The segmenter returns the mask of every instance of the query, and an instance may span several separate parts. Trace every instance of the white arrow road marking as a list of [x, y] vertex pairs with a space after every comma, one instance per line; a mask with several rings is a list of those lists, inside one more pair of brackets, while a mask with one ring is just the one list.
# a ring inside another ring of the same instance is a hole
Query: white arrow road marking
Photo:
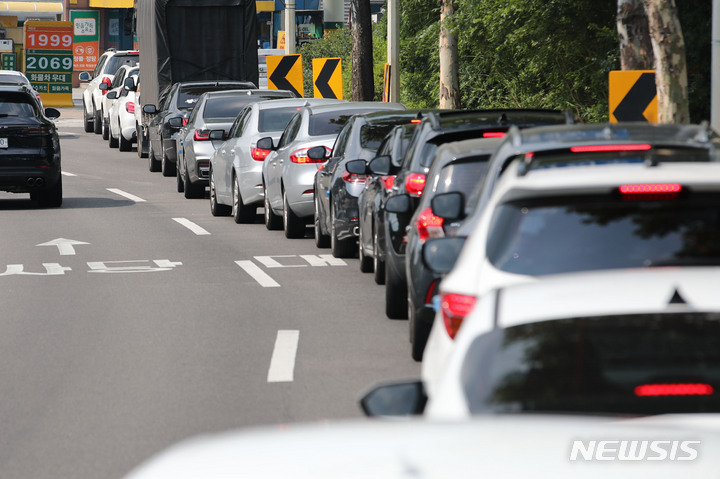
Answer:
[[249, 260], [242, 261], [236, 261], [236, 264], [239, 266], [247, 273], [257, 282], [264, 287], [280, 287], [280, 284], [278, 283], [271, 277], [263, 271], [256, 264]]
[[61, 238], [58, 238], [45, 243], [39, 244], [35, 246], [57, 246], [60, 255], [76, 255], [73, 245], [87, 245], [91, 243]]
[[211, 233], [196, 224], [185, 218], [173, 218], [173, 220], [189, 229], [197, 235], [210, 235]]
[[299, 330], [279, 330], [277, 334], [276, 340], [267, 377], [267, 382], [292, 382], [294, 379], [294, 371], [297, 349], [299, 338]]
[[115, 188], [107, 188], [107, 190], [118, 195], [122, 196], [135, 202], [145, 202], [146, 200], [131, 194]]

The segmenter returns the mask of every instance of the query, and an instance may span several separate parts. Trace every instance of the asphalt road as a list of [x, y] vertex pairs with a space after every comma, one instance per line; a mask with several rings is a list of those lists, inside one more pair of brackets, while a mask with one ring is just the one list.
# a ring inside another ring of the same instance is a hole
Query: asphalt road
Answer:
[[419, 365], [410, 359], [407, 322], [385, 319], [382, 288], [360, 272], [357, 259], [335, 260], [328, 250], [318, 250], [311, 239], [287, 240], [281, 232], [267, 232], [259, 216], [255, 225], [237, 225], [229, 218], [211, 217], [208, 199], [188, 200], [175, 191], [175, 179], [148, 172], [147, 160], [109, 148], [99, 135], [83, 132], [78, 109], [65, 109], [58, 121], [62, 144], [64, 203], [61, 209], [40, 209], [29, 201], [29, 195], [0, 194], [0, 432], [0, 477], [5, 479], [118, 478], [168, 445], [193, 435], [255, 425], [321, 421], [360, 416], [357, 400], [361, 393], [377, 381], [419, 376]]

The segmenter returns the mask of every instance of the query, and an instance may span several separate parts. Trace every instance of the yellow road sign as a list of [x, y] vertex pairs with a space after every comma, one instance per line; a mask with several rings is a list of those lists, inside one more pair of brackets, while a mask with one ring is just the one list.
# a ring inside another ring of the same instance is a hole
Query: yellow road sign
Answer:
[[313, 77], [314, 97], [317, 98], [343, 99], [342, 69], [340, 58], [321, 58], [312, 60], [313, 72]]
[[302, 60], [301, 55], [271, 55], [266, 57], [267, 66], [268, 88], [293, 91], [299, 97], [303, 97], [304, 86], [303, 79]]
[[611, 71], [609, 75], [609, 104], [610, 122], [615, 123], [622, 121], [645, 121], [653, 123], [657, 123], [657, 99], [655, 79], [655, 70], [626, 70], [624, 71]]

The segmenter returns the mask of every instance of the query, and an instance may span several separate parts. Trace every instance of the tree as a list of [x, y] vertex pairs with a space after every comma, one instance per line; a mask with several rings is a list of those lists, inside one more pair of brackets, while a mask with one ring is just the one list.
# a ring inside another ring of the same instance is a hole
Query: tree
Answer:
[[455, 12], [455, 5], [454, 0], [440, 0], [440, 6], [441, 10], [440, 17], [439, 51], [440, 71], [439, 107], [442, 109], [459, 109], [461, 104], [460, 99], [458, 67], [458, 51], [456, 38], [454, 32], [451, 28], [450, 21]]
[[648, 22], [642, 0], [618, 0], [617, 17], [617, 26], [620, 49], [621, 70], [653, 70], [653, 55]]
[[352, 11], [351, 16], [353, 37], [352, 60], [352, 101], [372, 101], [374, 97], [373, 58], [372, 35], [372, 26], [369, 0], [352, 0]]

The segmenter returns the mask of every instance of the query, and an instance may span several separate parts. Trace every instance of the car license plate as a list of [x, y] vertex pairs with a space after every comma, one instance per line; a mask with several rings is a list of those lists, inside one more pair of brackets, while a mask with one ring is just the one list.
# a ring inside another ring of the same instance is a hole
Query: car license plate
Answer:
[[0, 138], [0, 148], [8, 148], [8, 138]]

